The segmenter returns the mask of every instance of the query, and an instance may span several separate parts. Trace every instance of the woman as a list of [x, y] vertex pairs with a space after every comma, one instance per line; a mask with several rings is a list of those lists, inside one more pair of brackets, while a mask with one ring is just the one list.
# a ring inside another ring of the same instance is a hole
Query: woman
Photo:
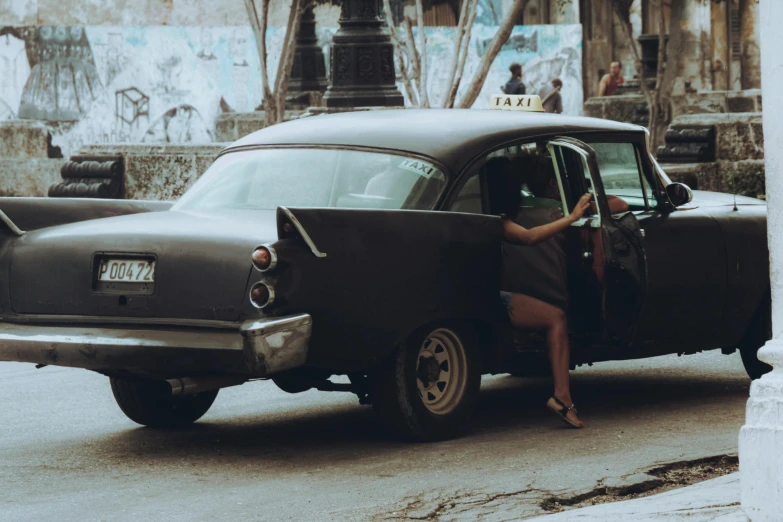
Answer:
[[[554, 394], [547, 402], [547, 407], [554, 411], [564, 422], [575, 428], [585, 427], [578, 416], [570, 393], [569, 377], [570, 351], [564, 301], [557, 306], [518, 290], [530, 287], [529, 279], [535, 279], [540, 288], [543, 274], [531, 274], [520, 264], [542, 253], [531, 251], [525, 252], [512, 246], [504, 249], [504, 274], [500, 299], [506, 307], [513, 327], [523, 330], [546, 330], [548, 353], [554, 381]], [[569, 215], [543, 225], [525, 228], [511, 219], [507, 215], [516, 216], [520, 201], [519, 182], [506, 158], [494, 158], [487, 163], [488, 181], [490, 185], [490, 204], [493, 212], [501, 214], [504, 240], [508, 243], [529, 246], [541, 244], [553, 238], [583, 216], [586, 210], [591, 207], [592, 194], [585, 194], [578, 201]], [[554, 276], [550, 281], [546, 281], [544, 286], [560, 286], [563, 291], [553, 293], [565, 294], [565, 262], [563, 250], [556, 244], [552, 244], [555, 254], [544, 262]]]

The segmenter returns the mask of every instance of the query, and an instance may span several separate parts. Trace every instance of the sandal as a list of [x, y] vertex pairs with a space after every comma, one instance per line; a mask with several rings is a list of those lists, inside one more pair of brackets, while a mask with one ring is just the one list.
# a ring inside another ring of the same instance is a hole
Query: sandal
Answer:
[[578, 424], [574, 422], [567, 417], [569, 411], [573, 411], [575, 415], [578, 413], [574, 404], [567, 406], [555, 397], [551, 397], [547, 402], [547, 407], [557, 414], [565, 423], [574, 428], [579, 429], [583, 428], [584, 424], [577, 419]]

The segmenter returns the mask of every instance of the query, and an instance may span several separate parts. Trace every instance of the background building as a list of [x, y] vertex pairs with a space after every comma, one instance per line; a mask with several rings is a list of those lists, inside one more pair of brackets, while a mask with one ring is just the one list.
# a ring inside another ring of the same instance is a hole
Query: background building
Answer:
[[[258, 55], [243, 0], [137, 0], [0, 0], [0, 119], [14, 123], [12, 133], [25, 131], [24, 122], [40, 122], [52, 135], [45, 150], [67, 156], [94, 144], [200, 144], [229, 141], [263, 126], [265, 117], [254, 111], [262, 104]], [[753, 179], [745, 194], [763, 194], [763, 140], [760, 125], [761, 106], [758, 13], [758, 0], [683, 0], [682, 43], [666, 63], [680, 73], [672, 86], [671, 113], [674, 140], [681, 129], [695, 129], [707, 136], [705, 144], [667, 143], [670, 161], [710, 163], [711, 175], [704, 177], [704, 165], [684, 172], [682, 179], [697, 188], [726, 189], [724, 180]], [[481, 108], [508, 78], [508, 65], [515, 61], [523, 63], [528, 92], [535, 93], [557, 76], [563, 80], [564, 112], [647, 124], [647, 100], [633, 86], [636, 73], [631, 44], [612, 9], [612, 0], [528, 0], [507, 43], [495, 60], [474, 107]], [[443, 99], [461, 0], [424, 0], [423, 24], [428, 38], [428, 82], [431, 99]], [[466, 85], [514, 0], [479, 0], [462, 88]], [[646, 74], [654, 76], [657, 59], [658, 0], [634, 0], [631, 11], [632, 38], [642, 51]], [[270, 74], [275, 74], [291, 0], [273, 0], [267, 37]], [[337, 28], [341, 8], [325, 2], [315, 8], [317, 42], [328, 63], [331, 38]], [[613, 98], [596, 98], [599, 81], [613, 60], [621, 60], [628, 84]], [[416, 18], [415, 0], [391, 0], [394, 19]], [[671, 13], [664, 1], [664, 16], [667, 32]]]

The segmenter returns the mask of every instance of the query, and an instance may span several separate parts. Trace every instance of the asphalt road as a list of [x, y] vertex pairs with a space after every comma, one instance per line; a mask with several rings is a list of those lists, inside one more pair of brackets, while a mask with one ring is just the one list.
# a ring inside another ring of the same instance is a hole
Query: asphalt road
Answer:
[[390, 440], [380, 431], [370, 408], [360, 405], [353, 395], [311, 391], [296, 395], [285, 394], [269, 382], [257, 382], [222, 390], [210, 412], [190, 429], [166, 432], [141, 428], [125, 418], [114, 402], [107, 378], [82, 370], [0, 363], [0, 519], [4, 521], [53, 520], [475, 520], [513, 520], [541, 514], [540, 502], [551, 495], [566, 496], [592, 489], [603, 480], [630, 475], [654, 464], [736, 452], [749, 385], [738, 355], [724, 356], [715, 351], [697, 355], [600, 364], [574, 371], [574, 394], [587, 430], [568, 430], [543, 407], [550, 390], [547, 381], [498, 376], [485, 377], [473, 432], [457, 440], [431, 444], [407, 444]]

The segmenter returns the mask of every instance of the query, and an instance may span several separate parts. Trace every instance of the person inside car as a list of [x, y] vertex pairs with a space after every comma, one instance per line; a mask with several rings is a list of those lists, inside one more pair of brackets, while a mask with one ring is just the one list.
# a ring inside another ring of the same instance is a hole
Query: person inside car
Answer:
[[[550, 200], [552, 205], [559, 208], [561, 205], [561, 197], [559, 188], [551, 161], [550, 159], [541, 158], [545, 161], [538, 161], [536, 167], [527, 171], [525, 180], [528, 187], [536, 198], [546, 199]], [[607, 194], [606, 197], [610, 214], [618, 214], [629, 210], [629, 206], [627, 202], [616, 196]], [[597, 211], [594, 202], [591, 207], [593, 212]]]
[[[570, 350], [564, 300], [550, 299], [558, 304], [552, 304], [544, 300], [544, 294], [566, 295], [565, 264], [565, 252], [557, 242], [551, 243], [555, 263], [544, 261], [537, 264], [545, 277], [520, 269], [518, 261], [522, 262], [526, 258], [537, 257], [534, 251], [526, 252], [515, 245], [531, 246], [547, 243], [581, 217], [590, 206], [592, 195], [586, 194], [581, 197], [569, 215], [548, 223], [527, 229], [515, 222], [521, 200], [521, 181], [520, 172], [513, 168], [509, 158], [491, 158], [487, 163], [485, 172], [489, 190], [490, 211], [502, 217], [504, 246], [500, 299], [506, 308], [513, 327], [522, 330], [545, 330], [548, 352], [554, 383], [554, 394], [545, 404], [566, 423], [575, 428], [584, 428], [571, 397], [569, 377]], [[542, 290], [540, 281], [547, 281]]]

